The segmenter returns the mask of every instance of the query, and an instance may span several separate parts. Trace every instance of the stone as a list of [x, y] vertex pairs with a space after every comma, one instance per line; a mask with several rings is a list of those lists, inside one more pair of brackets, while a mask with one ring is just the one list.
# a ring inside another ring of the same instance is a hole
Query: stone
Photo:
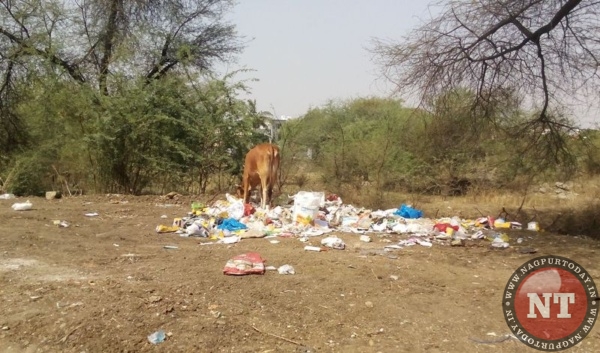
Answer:
[[47, 191], [45, 195], [46, 199], [49, 200], [58, 199], [62, 196], [60, 192], [54, 191]]
[[466, 246], [465, 245], [465, 240], [463, 239], [456, 239], [451, 242], [451, 246], [456, 247]]

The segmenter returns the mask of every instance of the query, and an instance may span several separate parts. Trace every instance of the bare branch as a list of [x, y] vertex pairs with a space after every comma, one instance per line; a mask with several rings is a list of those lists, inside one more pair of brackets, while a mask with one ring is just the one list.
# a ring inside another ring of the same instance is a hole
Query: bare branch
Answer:
[[86, 82], [85, 78], [78, 69], [76, 65], [70, 63], [60, 58], [54, 54], [46, 50], [39, 49], [32, 46], [27, 42], [19, 38], [7, 30], [0, 26], [0, 34], [4, 35], [11, 41], [26, 49], [23, 53], [32, 53], [40, 56], [49, 60], [53, 63], [61, 67], [67, 71], [71, 77], [77, 81], [82, 82]]

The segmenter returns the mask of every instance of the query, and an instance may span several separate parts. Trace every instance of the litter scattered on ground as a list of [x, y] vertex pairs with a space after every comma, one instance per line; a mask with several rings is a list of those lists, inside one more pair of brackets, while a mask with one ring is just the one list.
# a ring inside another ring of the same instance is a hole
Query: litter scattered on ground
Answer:
[[536, 222], [529, 222], [527, 228], [527, 230], [533, 231], [537, 231], [536, 232], [540, 230], [539, 224]]
[[53, 223], [55, 225], [62, 228], [65, 228], [69, 227], [69, 223], [65, 221], [58, 220], [54, 220]]
[[321, 244], [330, 248], [341, 250], [345, 250], [345, 244], [342, 239], [335, 237], [328, 237], [323, 239], [322, 238]]
[[279, 267], [277, 270], [279, 274], [285, 275], [290, 274], [288, 275], [293, 275], [295, 274], [295, 270], [291, 265], [287, 265], [287, 264]]
[[231, 259], [227, 261], [223, 271], [225, 275], [238, 275], [261, 274], [265, 274], [265, 262], [259, 254], [252, 252], [236, 256]]
[[[205, 205], [195, 202], [191, 203], [191, 212], [173, 219], [173, 224], [159, 224], [155, 229], [157, 233], [176, 233], [183, 237], [196, 237], [211, 240], [200, 244], [233, 244], [252, 238], [285, 238], [294, 237], [307, 244], [303, 250], [320, 252], [331, 249], [343, 250], [347, 247], [342, 238], [327, 235], [331, 232], [357, 234], [360, 242], [379, 244], [383, 243], [380, 249], [385, 252], [394, 251], [417, 245], [422, 247], [445, 246], [461, 247], [470, 246], [475, 242], [486, 245], [491, 249], [506, 249], [512, 246], [507, 231], [524, 229], [522, 224], [488, 216], [475, 219], [462, 219], [458, 217], [447, 217], [436, 219], [426, 218], [422, 210], [403, 203], [397, 208], [382, 210], [372, 210], [345, 204], [338, 195], [319, 192], [301, 191], [289, 198], [294, 200], [292, 205], [263, 209], [254, 204], [244, 204], [243, 200], [226, 193], [226, 200], [218, 200], [209, 205]], [[540, 231], [538, 222], [528, 222], [526, 230]], [[389, 235], [397, 235], [400, 239], [393, 243]], [[277, 244], [280, 240], [270, 239], [271, 244]], [[312, 238], [323, 237], [318, 244]], [[520, 238], [515, 242], [521, 244], [524, 240]]]
[[14, 194], [6, 193], [5, 194], [1, 194], [0, 196], [0, 200], [5, 200], [12, 199], [16, 198]]
[[163, 342], [165, 342], [164, 341], [166, 337], [165, 332], [162, 330], [160, 330], [153, 333], [147, 337], [148, 341], [153, 344], [157, 344]]
[[31, 210], [33, 205], [32, 204], [28, 199], [26, 202], [20, 203], [14, 203], [11, 207], [13, 210], [18, 211], [22, 211]]
[[91, 212], [93, 213], [86, 213], [85, 216], [88, 217], [96, 217], [100, 215], [96, 212]]
[[178, 247], [176, 246], [166, 245], [162, 247], [165, 249], [178, 249]]

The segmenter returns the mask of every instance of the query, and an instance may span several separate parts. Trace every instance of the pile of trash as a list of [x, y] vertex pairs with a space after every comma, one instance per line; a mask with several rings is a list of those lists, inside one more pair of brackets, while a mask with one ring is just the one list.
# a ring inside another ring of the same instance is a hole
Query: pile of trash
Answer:
[[[176, 233], [184, 237], [198, 237], [207, 238], [214, 241], [203, 244], [223, 243], [228, 244], [236, 243], [245, 238], [254, 238], [297, 237], [306, 242], [312, 237], [321, 236], [334, 231], [359, 234], [361, 241], [370, 242], [372, 238], [367, 234], [401, 234], [409, 236], [396, 244], [385, 246], [390, 250], [416, 245], [431, 247], [435, 243], [454, 246], [464, 246], [467, 240], [485, 239], [489, 241], [492, 248], [504, 249], [509, 247], [509, 238], [502, 230], [513, 229], [522, 229], [522, 224], [489, 217], [483, 217], [473, 220], [465, 220], [458, 217], [435, 219], [424, 218], [422, 211], [404, 204], [397, 208], [385, 210], [371, 210], [344, 204], [339, 196], [332, 194], [325, 196], [324, 192], [312, 192], [302, 191], [293, 196], [293, 205], [284, 207], [278, 206], [272, 209], [260, 209], [251, 204], [244, 204], [243, 200], [227, 194], [225, 200], [219, 200], [208, 206], [192, 202], [192, 210], [185, 217], [175, 218], [172, 225], [158, 225], [155, 231], [159, 233]], [[345, 246], [342, 240], [334, 236], [329, 236], [321, 240], [321, 245], [327, 248], [343, 250]], [[535, 221], [527, 225], [528, 230], [539, 231], [539, 227]], [[319, 246], [305, 246], [306, 251], [321, 251]]]

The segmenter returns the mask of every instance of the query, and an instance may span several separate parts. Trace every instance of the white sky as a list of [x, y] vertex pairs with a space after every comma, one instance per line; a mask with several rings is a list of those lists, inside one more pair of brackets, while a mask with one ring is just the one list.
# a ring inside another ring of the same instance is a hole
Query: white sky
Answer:
[[[429, 0], [268, 0], [240, 0], [226, 20], [236, 25], [237, 32], [246, 39], [247, 44], [237, 63], [219, 67], [222, 73], [244, 68], [256, 71], [236, 75], [237, 79], [255, 78], [260, 81], [248, 83], [252, 93], [247, 98], [256, 99], [259, 110], [269, 111], [277, 116], [285, 115], [295, 117], [305, 114], [309, 108], [321, 106], [329, 100], [348, 99], [369, 96], [385, 96], [391, 93], [392, 87], [378, 76], [378, 68], [371, 60], [371, 54], [367, 51], [373, 38], [398, 39], [430, 16], [428, 6]], [[596, 107], [582, 111], [579, 105], [578, 114], [585, 117], [579, 121], [587, 126], [592, 125], [595, 118]]]
[[273, 112], [278, 116], [285, 115], [296, 117], [307, 112], [309, 108], [323, 105], [330, 99], [348, 99], [367, 96], [385, 96], [391, 92], [391, 87], [378, 76], [377, 67], [371, 60], [371, 55], [366, 49], [371, 46], [371, 38], [392, 39], [404, 34], [417, 25], [420, 19], [428, 18], [427, 2], [401, 0], [243, 0], [238, 3], [233, 12], [227, 19], [236, 26], [239, 34], [246, 38], [247, 46], [235, 65], [230, 65], [220, 71], [230, 71], [244, 67], [256, 71], [245, 74], [238, 74], [238, 78], [255, 78], [260, 81], [249, 83], [252, 93], [250, 97], [257, 100], [258, 109]]

